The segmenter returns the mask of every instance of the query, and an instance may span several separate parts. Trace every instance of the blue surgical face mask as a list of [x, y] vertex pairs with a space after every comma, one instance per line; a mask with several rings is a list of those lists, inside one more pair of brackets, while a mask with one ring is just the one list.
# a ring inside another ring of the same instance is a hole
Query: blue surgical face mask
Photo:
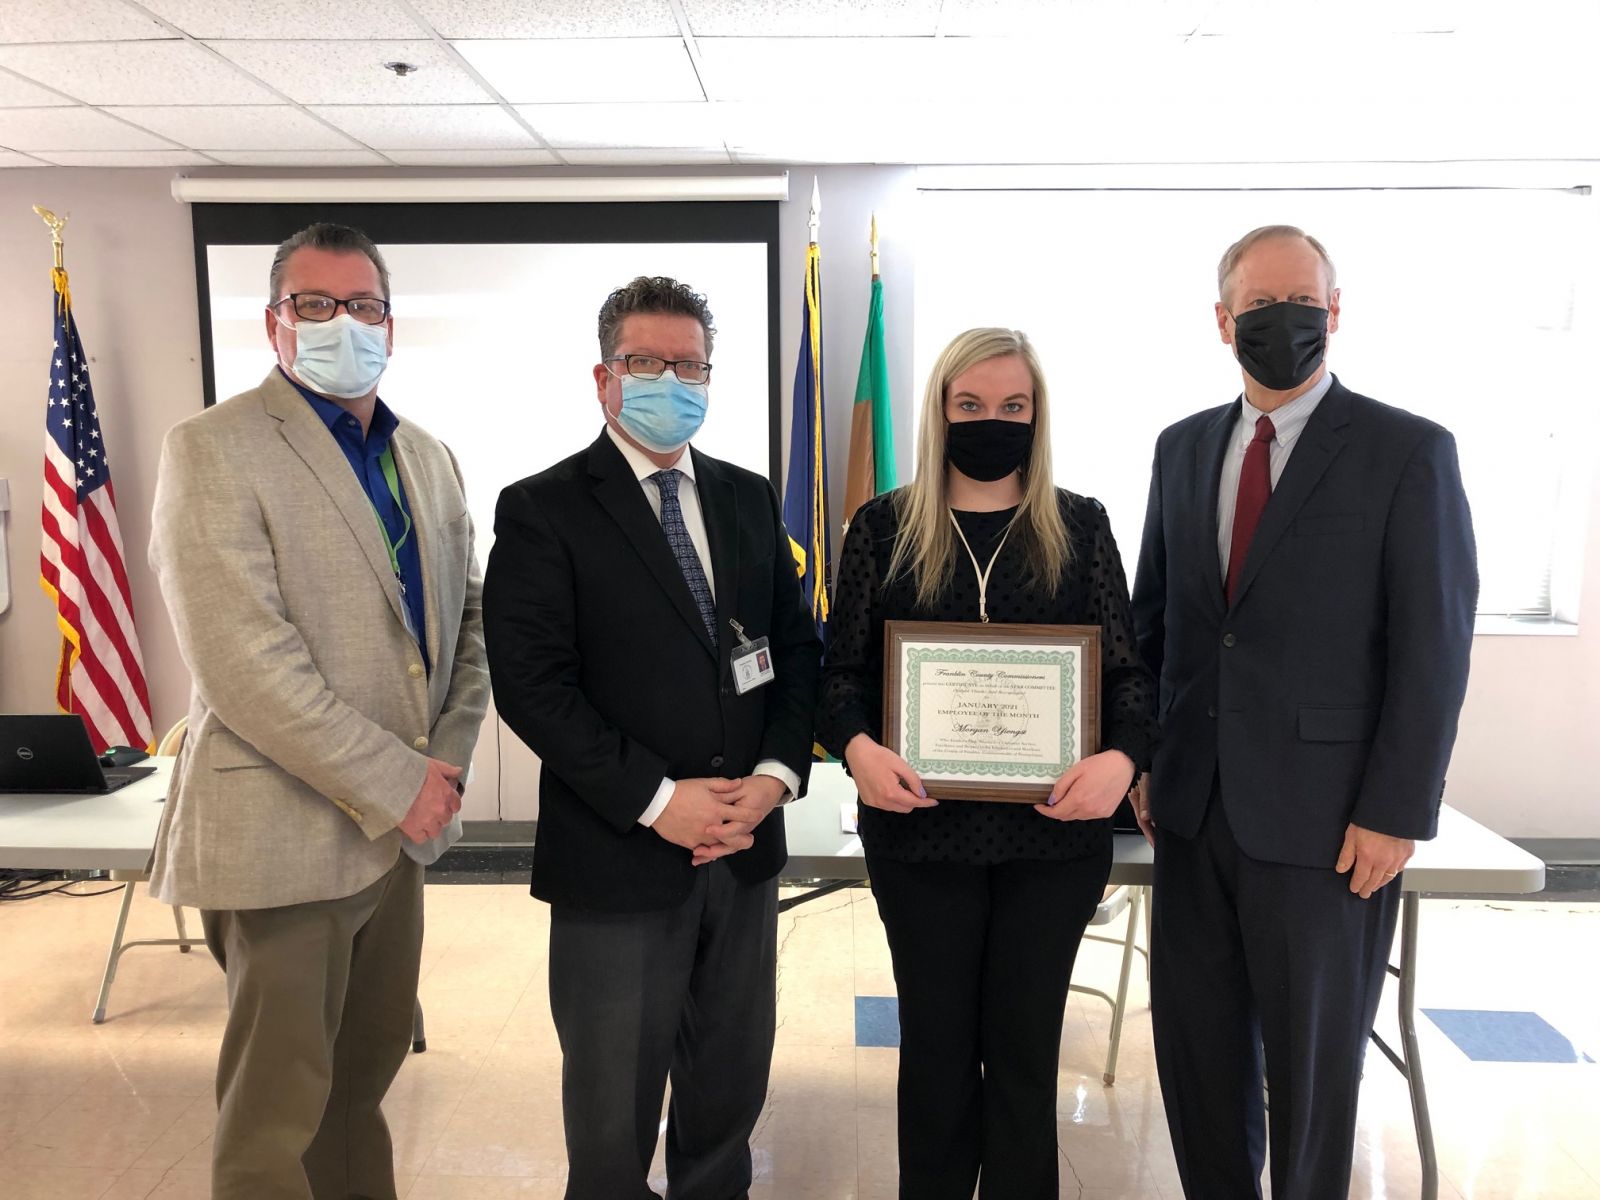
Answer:
[[307, 386], [318, 393], [347, 399], [363, 396], [372, 391], [385, 369], [388, 357], [386, 324], [368, 325], [357, 321], [343, 311], [327, 322], [300, 321], [294, 327], [297, 345], [293, 365], [294, 374]]
[[652, 451], [663, 454], [672, 453], [687, 444], [702, 427], [708, 403], [707, 386], [682, 383], [670, 370], [655, 381], [626, 376], [621, 378], [622, 407], [617, 419], [622, 428], [639, 444]]

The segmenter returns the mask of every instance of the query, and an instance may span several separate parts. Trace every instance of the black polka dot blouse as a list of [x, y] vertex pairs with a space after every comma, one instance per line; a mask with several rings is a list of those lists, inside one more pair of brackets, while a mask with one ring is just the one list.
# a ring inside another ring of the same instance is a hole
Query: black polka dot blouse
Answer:
[[[1054, 596], [1029, 582], [1021, 528], [1005, 541], [990, 577], [986, 599], [991, 623], [1099, 625], [1102, 630], [1101, 746], [1125, 752], [1142, 772], [1148, 769], [1157, 732], [1154, 681], [1136, 654], [1126, 578], [1104, 507], [1097, 501], [1057, 489], [1073, 552]], [[957, 539], [954, 573], [933, 607], [918, 605], [910, 572], [887, 578], [898, 523], [891, 492], [860, 507], [849, 527], [838, 568], [818, 717], [819, 741], [842, 760], [845, 746], [859, 732], [882, 741], [883, 628], [886, 620], [978, 621], [979, 591], [974, 566]], [[1063, 860], [1101, 853], [1111, 835], [1111, 820], [1061, 822], [1042, 816], [1026, 804], [942, 800], [938, 806], [901, 815], [860, 805], [860, 834], [868, 854], [909, 862], [937, 861], [985, 865], [1020, 859]], [[993, 512], [958, 512], [954, 515], [980, 563], [987, 564], [1016, 509]]]

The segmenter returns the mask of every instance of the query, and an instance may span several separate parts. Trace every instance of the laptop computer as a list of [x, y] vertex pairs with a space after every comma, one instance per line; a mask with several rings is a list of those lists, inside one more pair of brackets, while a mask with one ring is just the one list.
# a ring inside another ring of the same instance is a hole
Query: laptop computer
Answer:
[[0, 715], [0, 794], [105, 794], [155, 773], [156, 767], [128, 767], [106, 772], [95, 754], [82, 719], [75, 714], [53, 715]]

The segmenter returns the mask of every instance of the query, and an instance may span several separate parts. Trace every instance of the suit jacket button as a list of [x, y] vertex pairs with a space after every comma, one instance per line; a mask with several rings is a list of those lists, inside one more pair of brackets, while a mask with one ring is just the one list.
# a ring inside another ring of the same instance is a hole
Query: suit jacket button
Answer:
[[1217, 711], [1215, 706], [1208, 706], [1207, 711], [1207, 717], [1214, 719], [1217, 717]]
[[423, 667], [419, 664], [413, 663], [408, 668], [408, 673], [410, 677], [414, 679], [423, 677], [424, 672]]
[[425, 750], [429, 744], [427, 736], [420, 736], [415, 739], [413, 744], [415, 749], [419, 750]]
[[1233, 647], [1236, 643], [1236, 638], [1234, 634], [1230, 633], [1224, 635], [1223, 639], [1223, 645], [1226, 647]]
[[710, 760], [710, 765], [712, 769], [716, 770], [721, 768], [724, 763], [724, 757], [721, 755], [715, 755]]

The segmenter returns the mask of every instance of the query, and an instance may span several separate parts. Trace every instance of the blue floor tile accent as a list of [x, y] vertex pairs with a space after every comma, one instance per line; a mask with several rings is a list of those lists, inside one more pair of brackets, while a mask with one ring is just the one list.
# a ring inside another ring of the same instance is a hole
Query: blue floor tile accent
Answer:
[[1535, 1012], [1439, 1009], [1426, 1008], [1422, 1010], [1472, 1061], [1535, 1063], [1593, 1063], [1592, 1059]]
[[861, 1047], [881, 1047], [898, 1048], [900, 1044], [900, 1034], [897, 997], [857, 996], [855, 1017], [856, 1027], [856, 1046]]

